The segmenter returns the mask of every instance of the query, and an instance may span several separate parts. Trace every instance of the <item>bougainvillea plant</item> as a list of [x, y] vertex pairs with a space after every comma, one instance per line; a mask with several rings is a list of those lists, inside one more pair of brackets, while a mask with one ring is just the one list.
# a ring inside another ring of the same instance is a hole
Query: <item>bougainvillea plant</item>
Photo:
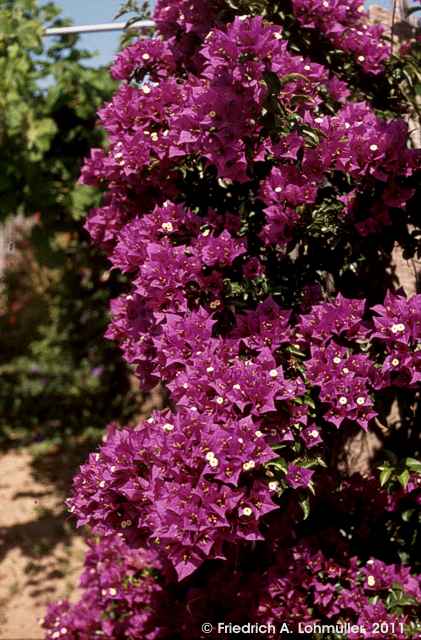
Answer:
[[[94, 149], [83, 170], [82, 182], [104, 189], [104, 205], [90, 213], [87, 226], [94, 242], [105, 249], [114, 268], [128, 275], [132, 287], [113, 303], [108, 337], [118, 342], [145, 390], [161, 383], [168, 392], [168, 406], [132, 429], [109, 428], [102, 447], [90, 456], [76, 478], [68, 509], [95, 534], [81, 582], [86, 594], [76, 606], [63, 601], [51, 606], [43, 623], [48, 639], [89, 640], [93, 638], [190, 640], [229, 634], [229, 624], [258, 624], [263, 638], [298, 632], [300, 624], [307, 625], [307, 638], [420, 638], [417, 604], [421, 596], [415, 520], [419, 517], [421, 466], [415, 425], [421, 378], [421, 295], [406, 298], [387, 270], [395, 241], [412, 253], [416, 250], [419, 152], [410, 147], [402, 100], [394, 85], [391, 52], [380, 27], [368, 26], [363, 8], [354, 0], [294, 0], [290, 3], [160, 0], [156, 7], [157, 37], [133, 43], [118, 56], [111, 73], [123, 82], [113, 100], [99, 114], [109, 139], [107, 150]], [[410, 455], [391, 454], [379, 471], [349, 474], [337, 461], [344, 441], [385, 423], [385, 407], [393, 397], [402, 405], [401, 443], [411, 443]]]

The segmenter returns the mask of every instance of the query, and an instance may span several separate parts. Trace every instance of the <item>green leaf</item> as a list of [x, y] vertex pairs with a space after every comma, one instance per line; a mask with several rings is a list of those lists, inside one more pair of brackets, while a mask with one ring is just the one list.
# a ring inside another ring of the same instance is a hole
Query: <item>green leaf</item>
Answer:
[[411, 518], [415, 511], [415, 509], [410, 509], [403, 512], [401, 517], [404, 522], [409, 522]]
[[406, 487], [410, 478], [410, 474], [408, 470], [404, 470], [398, 477], [398, 479], [403, 488], [407, 488]]
[[408, 468], [417, 472], [421, 473], [421, 461], [418, 460], [410, 457], [405, 459], [405, 463]]
[[393, 470], [391, 467], [384, 467], [380, 474], [380, 484], [382, 487], [387, 483], [390, 478], [392, 474]]
[[287, 473], [288, 466], [286, 460], [280, 457], [273, 461], [271, 461], [265, 466], [269, 467], [273, 467], [279, 470], [284, 473]]
[[305, 521], [308, 517], [310, 513], [310, 501], [308, 496], [306, 497], [301, 499], [299, 503], [304, 515], [304, 519]]

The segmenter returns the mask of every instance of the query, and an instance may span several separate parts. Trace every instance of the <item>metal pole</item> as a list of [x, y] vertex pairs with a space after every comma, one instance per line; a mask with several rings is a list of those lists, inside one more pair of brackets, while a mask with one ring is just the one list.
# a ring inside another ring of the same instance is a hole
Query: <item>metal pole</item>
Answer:
[[154, 27], [155, 25], [154, 21], [150, 20], [143, 20], [131, 24], [127, 27], [127, 23], [109, 23], [89, 25], [73, 26], [68, 27], [52, 28], [46, 29], [44, 33], [45, 36], [53, 36], [70, 34], [89, 33], [109, 32], [114, 31], [122, 31], [126, 29], [130, 29], [139, 30]]

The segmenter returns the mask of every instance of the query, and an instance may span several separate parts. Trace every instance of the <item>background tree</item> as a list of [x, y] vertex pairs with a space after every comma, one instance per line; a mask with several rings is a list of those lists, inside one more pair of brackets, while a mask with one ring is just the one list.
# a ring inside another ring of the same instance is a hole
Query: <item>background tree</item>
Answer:
[[107, 263], [101, 251], [92, 247], [83, 228], [83, 216], [86, 210], [99, 202], [100, 192], [77, 183], [82, 161], [92, 145], [101, 145], [104, 140], [102, 132], [95, 127], [97, 109], [113, 92], [115, 85], [105, 68], [91, 68], [86, 65], [90, 55], [79, 47], [77, 37], [72, 35], [51, 39], [43, 39], [43, 30], [49, 26], [68, 25], [53, 2], [41, 6], [34, 0], [2, 1], [0, 5], [0, 219], [12, 224], [14, 253], [3, 276], [0, 328], [0, 421], [3, 438], [54, 437], [58, 442], [66, 435], [91, 431], [97, 438], [105, 419], [129, 418], [134, 414], [136, 394], [131, 387], [130, 373], [112, 344], [101, 339], [106, 326], [109, 300], [124, 287], [122, 277], [107, 271]]

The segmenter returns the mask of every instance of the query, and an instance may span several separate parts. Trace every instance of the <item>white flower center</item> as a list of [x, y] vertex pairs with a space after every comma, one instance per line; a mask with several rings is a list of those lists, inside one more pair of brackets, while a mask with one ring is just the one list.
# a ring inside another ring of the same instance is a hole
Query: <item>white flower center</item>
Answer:
[[241, 514], [244, 516], [249, 517], [253, 514], [253, 510], [249, 507], [246, 507], [241, 510]]
[[346, 405], [348, 401], [346, 397], [345, 396], [341, 396], [339, 399], [339, 404], [344, 406], [345, 405]]
[[359, 397], [358, 397], [356, 401], [358, 405], [362, 406], [365, 402], [365, 398], [361, 396]]
[[334, 356], [333, 361], [335, 364], [339, 364], [341, 362], [341, 358], [337, 357], [335, 357]]
[[276, 369], [272, 369], [269, 373], [269, 376], [273, 378], [276, 378], [278, 375], [278, 371]]
[[174, 430], [174, 425], [173, 425], [169, 423], [165, 423], [163, 426], [163, 430], [167, 432], [170, 432]]
[[147, 85], [143, 85], [142, 88], [143, 93], [147, 95], [151, 93], [151, 88]]
[[378, 145], [374, 144], [370, 145], [370, 150], [373, 151], [373, 152], [378, 150]]
[[142, 59], [146, 61], [150, 59], [150, 55], [148, 53], [144, 53], [142, 56]]
[[369, 575], [367, 579], [367, 582], [368, 586], [373, 587], [376, 583], [376, 581], [374, 577], [375, 576]]
[[402, 323], [396, 323], [398, 324], [393, 324], [391, 328], [392, 333], [397, 334], [395, 333], [400, 333], [405, 331], [405, 325]]
[[162, 229], [166, 231], [171, 232], [173, 231], [173, 226], [171, 222], [164, 222], [162, 225]]

